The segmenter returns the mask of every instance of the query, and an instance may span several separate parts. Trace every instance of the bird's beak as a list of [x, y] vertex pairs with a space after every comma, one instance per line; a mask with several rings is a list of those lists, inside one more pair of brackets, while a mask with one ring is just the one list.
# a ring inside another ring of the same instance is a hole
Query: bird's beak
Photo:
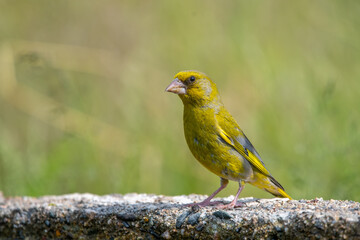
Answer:
[[165, 91], [170, 92], [177, 94], [186, 94], [186, 87], [184, 83], [182, 82], [177, 78], [175, 78], [165, 90]]

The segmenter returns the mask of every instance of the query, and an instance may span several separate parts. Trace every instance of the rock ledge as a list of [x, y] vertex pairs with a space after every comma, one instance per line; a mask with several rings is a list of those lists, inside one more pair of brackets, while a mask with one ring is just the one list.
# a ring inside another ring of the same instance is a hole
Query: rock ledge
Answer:
[[[302, 239], [309, 238], [344, 239], [360, 239], [360, 203], [352, 201], [329, 200], [317, 199], [311, 200], [265, 199], [245, 198], [238, 200], [243, 203], [243, 207], [229, 210], [220, 210], [214, 207], [198, 208], [185, 207], [184, 204], [204, 199], [204, 196], [195, 195], [170, 197], [159, 195], [135, 194], [99, 196], [90, 194], [74, 194], [58, 196], [46, 196], [38, 198], [24, 197], [4, 198], [0, 193], [0, 238], [28, 238], [32, 239], [45, 238], [91, 238], [150, 239], [180, 239], [240, 239], [248, 238], [263, 239]], [[229, 202], [232, 197], [217, 200]]]

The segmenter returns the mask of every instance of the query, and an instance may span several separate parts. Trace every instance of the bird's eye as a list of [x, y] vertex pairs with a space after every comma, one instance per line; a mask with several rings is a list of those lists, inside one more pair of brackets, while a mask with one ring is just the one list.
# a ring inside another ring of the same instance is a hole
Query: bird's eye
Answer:
[[195, 77], [193, 76], [192, 76], [189, 78], [190, 82], [194, 82], [195, 81]]

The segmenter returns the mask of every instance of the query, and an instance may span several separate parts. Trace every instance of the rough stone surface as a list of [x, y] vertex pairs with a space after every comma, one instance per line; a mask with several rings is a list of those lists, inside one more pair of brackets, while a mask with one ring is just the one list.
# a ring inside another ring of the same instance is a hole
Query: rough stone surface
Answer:
[[[360, 203], [352, 201], [345, 201], [316, 199], [312, 200], [264, 199], [245, 198], [238, 200], [244, 204], [241, 208], [220, 210], [215, 207], [198, 208], [184, 206], [188, 203], [203, 200], [205, 196], [194, 195], [169, 197], [165, 196], [141, 194], [113, 195], [100, 196], [89, 194], [74, 194], [59, 196], [46, 196], [38, 198], [24, 197], [4, 198], [0, 193], [0, 239], [14, 238], [41, 239], [66, 239], [71, 238], [102, 239], [107, 238], [130, 239], [292, 239], [360, 239]], [[232, 198], [217, 199], [227, 204]]]

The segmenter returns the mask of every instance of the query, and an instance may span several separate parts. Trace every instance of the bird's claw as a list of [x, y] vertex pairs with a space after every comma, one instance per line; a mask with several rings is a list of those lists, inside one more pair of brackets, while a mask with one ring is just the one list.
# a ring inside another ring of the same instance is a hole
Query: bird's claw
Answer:
[[245, 205], [243, 203], [231, 202], [232, 203], [217, 206], [217, 208], [222, 209], [230, 209], [242, 207]]
[[219, 201], [210, 201], [212, 202], [208, 201], [209, 202], [202, 201], [204, 202], [196, 203], [192, 203], [184, 205], [186, 207], [197, 207], [195, 206], [200, 207], [212, 206], [216, 206], [223, 203]]

